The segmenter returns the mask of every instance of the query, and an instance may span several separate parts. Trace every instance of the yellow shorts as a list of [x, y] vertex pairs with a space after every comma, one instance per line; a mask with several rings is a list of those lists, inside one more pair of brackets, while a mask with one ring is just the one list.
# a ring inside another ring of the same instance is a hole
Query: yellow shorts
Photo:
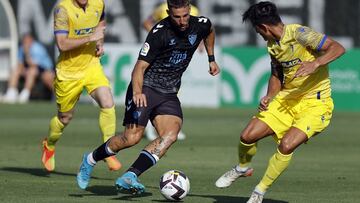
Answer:
[[110, 87], [109, 82], [104, 73], [101, 65], [94, 65], [96, 66], [91, 66], [85, 70], [85, 74], [82, 78], [75, 80], [60, 80], [57, 76], [54, 83], [54, 87], [56, 95], [56, 100], [58, 107], [59, 112], [67, 112], [73, 109], [79, 99], [82, 92], [85, 87], [89, 94], [96, 89], [100, 87]]
[[274, 139], [278, 143], [291, 127], [295, 127], [299, 129], [305, 133], [309, 138], [316, 134], [321, 132], [329, 125], [332, 113], [334, 107], [332, 98], [320, 99], [314, 99], [292, 100], [285, 100], [278, 98], [274, 98], [270, 103], [267, 111], [260, 112], [256, 117], [264, 122], [275, 132]]

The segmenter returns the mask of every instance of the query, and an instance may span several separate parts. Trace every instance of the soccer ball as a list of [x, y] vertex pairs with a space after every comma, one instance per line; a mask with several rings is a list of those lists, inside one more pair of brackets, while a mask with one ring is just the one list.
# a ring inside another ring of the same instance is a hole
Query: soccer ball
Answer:
[[183, 172], [176, 170], [170, 170], [163, 174], [161, 178], [160, 179], [160, 184], [159, 186], [161, 194], [167, 199], [170, 200], [180, 201], [181, 200], [187, 195], [190, 190], [190, 184], [189, 179]]

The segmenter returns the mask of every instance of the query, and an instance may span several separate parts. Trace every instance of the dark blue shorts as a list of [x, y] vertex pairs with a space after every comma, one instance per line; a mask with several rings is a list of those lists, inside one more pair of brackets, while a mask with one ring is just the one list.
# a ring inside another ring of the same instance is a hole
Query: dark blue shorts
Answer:
[[147, 107], [141, 107], [137, 108], [135, 104], [132, 100], [133, 95], [132, 84], [130, 83], [128, 87], [125, 102], [125, 114], [123, 122], [124, 126], [128, 124], [135, 124], [143, 126], [147, 125], [149, 118], [151, 121], [158, 115], [173, 115], [183, 119], [181, 104], [176, 94], [169, 94], [161, 93], [147, 86], [143, 86], [142, 90], [146, 97], [147, 101]]

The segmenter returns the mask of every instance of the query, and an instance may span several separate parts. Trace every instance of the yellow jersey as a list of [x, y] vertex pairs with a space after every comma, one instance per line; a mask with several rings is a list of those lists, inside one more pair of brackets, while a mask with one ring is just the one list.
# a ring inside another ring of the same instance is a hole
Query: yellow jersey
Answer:
[[283, 81], [283, 87], [276, 97], [287, 99], [316, 98], [327, 98], [331, 96], [331, 91], [328, 68], [327, 65], [320, 67], [313, 73], [307, 76], [303, 77], [294, 78], [294, 76], [299, 67], [301, 62], [309, 61], [310, 62], [315, 60], [321, 54], [320, 50], [328, 36], [314, 31], [308, 27], [297, 24], [284, 25], [283, 35], [279, 41], [268, 41], [267, 47], [268, 51], [272, 58], [276, 60], [276, 63], [280, 63], [283, 69], [284, 78]]
[[[158, 22], [163, 19], [167, 17], [168, 17], [167, 8], [168, 10], [167, 2], [160, 4], [155, 10], [152, 15], [154, 22]], [[191, 5], [190, 15], [194, 16], [198, 16], [199, 15], [199, 11], [195, 6]]]
[[[73, 0], [63, 0], [55, 7], [54, 20], [54, 34], [67, 34], [69, 38], [80, 38], [91, 35], [99, 23], [104, 17], [104, 4], [103, 0], [88, 0], [88, 4], [85, 9], [83, 9], [76, 5]], [[96, 42], [89, 42], [75, 49], [67, 51], [61, 51], [56, 66], [57, 77], [61, 80], [76, 79], [82, 78], [86, 69], [89, 65], [100, 65], [100, 61], [99, 57], [96, 57]]]

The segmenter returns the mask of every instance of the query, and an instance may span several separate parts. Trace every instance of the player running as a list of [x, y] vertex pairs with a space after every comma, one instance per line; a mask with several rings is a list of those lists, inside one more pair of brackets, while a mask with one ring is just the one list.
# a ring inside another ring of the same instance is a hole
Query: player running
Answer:
[[[101, 131], [103, 135], [103, 141], [106, 142], [109, 138], [115, 134], [116, 117], [115, 114], [114, 102], [108, 80], [104, 74], [99, 57], [104, 54], [103, 42], [105, 27], [105, 21], [104, 4], [103, 0], [63, 0], [55, 7], [54, 24], [54, 30], [56, 43], [60, 51], [60, 55], [56, 65], [56, 77], [54, 85], [58, 110], [57, 116], [53, 117], [50, 122], [49, 135], [43, 142], [43, 147], [42, 162], [46, 170], [51, 171], [55, 170], [55, 144], [60, 138], [64, 129], [72, 119], [76, 104], [84, 88], [97, 103], [100, 107], [99, 123]], [[106, 161], [110, 170], [119, 170], [122, 164], [113, 156], [106, 158]]]
[[195, 17], [190, 15], [190, 4], [189, 0], [168, 0], [168, 17], [157, 23], [149, 33], [140, 53], [132, 73], [132, 80], [128, 88], [125, 103], [125, 116], [123, 124], [126, 127], [124, 133], [115, 136], [92, 152], [84, 155], [80, 170], [77, 176], [78, 186], [84, 190], [88, 185], [93, 168], [97, 162], [116, 153], [121, 150], [132, 146], [138, 143], [141, 139], [143, 135], [145, 126], [150, 118], [160, 136], [152, 141], [141, 151], [139, 156], [126, 172], [116, 180], [115, 184], [121, 190], [129, 191], [135, 193], [141, 193], [145, 191], [145, 187], [138, 181], [138, 177], [147, 170], [155, 165], [177, 139], [177, 136], [181, 128], [183, 119], [182, 109], [177, 94], [181, 84], [181, 76], [188, 66], [194, 53], [200, 42], [204, 40], [207, 53], [209, 57], [209, 73], [214, 76], [218, 74], [220, 70], [215, 60], [214, 51], [215, 32], [209, 19], [205, 17]]

